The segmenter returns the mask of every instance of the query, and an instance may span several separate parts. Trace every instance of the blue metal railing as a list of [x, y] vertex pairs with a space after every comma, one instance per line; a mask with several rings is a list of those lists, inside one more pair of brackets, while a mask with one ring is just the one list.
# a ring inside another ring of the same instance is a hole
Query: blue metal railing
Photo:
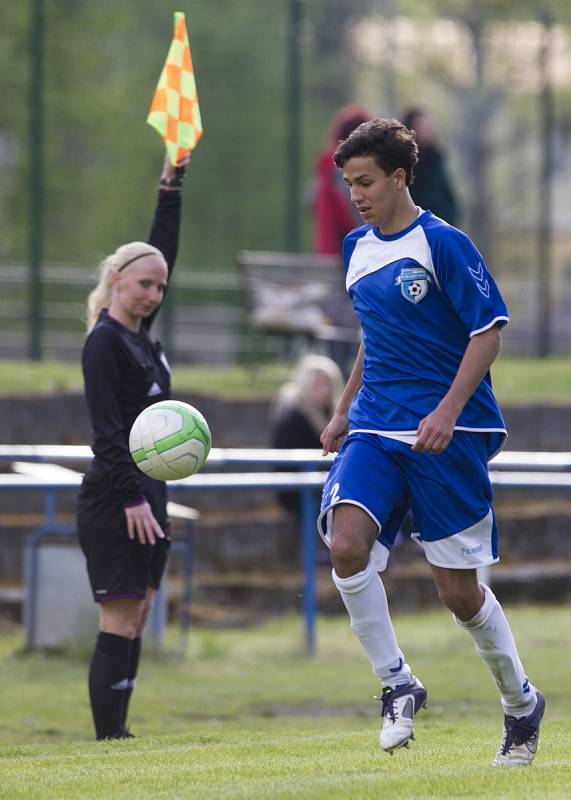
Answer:
[[[225, 473], [204, 471], [189, 478], [168, 483], [171, 492], [192, 492], [262, 489], [295, 491], [300, 494], [303, 583], [303, 608], [305, 624], [305, 640], [308, 653], [314, 653], [316, 645], [316, 604], [315, 579], [317, 495], [320, 491], [333, 457], [322, 457], [319, 451], [290, 450], [213, 449], [207, 463], [208, 470], [221, 469], [229, 467], [261, 467], [265, 469], [288, 466], [302, 471], [277, 472], [267, 471]], [[503, 452], [491, 462], [490, 478], [496, 488], [513, 489], [570, 491], [571, 487], [571, 453]], [[78, 473], [69, 472], [49, 474], [49, 469], [45, 475], [0, 474], [0, 491], [41, 491], [45, 495], [44, 524], [33, 535], [37, 542], [48, 533], [70, 533], [56, 523], [57, 495], [61, 491], [78, 489], [82, 476]], [[66, 446], [21, 446], [1, 445], [0, 450], [0, 461], [57, 462], [87, 462], [92, 456], [90, 448]], [[191, 564], [193, 555], [189, 550], [185, 556]], [[36, 580], [32, 571], [31, 580]]]
[[[315, 651], [315, 628], [316, 606], [314, 582], [315, 562], [315, 544], [316, 494], [321, 489], [326, 472], [304, 472], [200, 474], [184, 480], [170, 482], [168, 491], [178, 493], [182, 491], [193, 492], [256, 489], [287, 490], [299, 492], [302, 512], [302, 522], [301, 529], [304, 579], [303, 602], [306, 646], [309, 654]], [[49, 477], [29, 476], [18, 474], [0, 474], [0, 491], [38, 491], [43, 493], [45, 498], [44, 512], [45, 516], [44, 524], [30, 536], [28, 551], [29, 611], [27, 621], [27, 637], [30, 642], [35, 629], [34, 611], [37, 588], [37, 546], [42, 539], [50, 535], [69, 535], [70, 530], [64, 528], [56, 522], [57, 500], [58, 493], [79, 487], [82, 475], [71, 472], [65, 475]], [[186, 551], [187, 560], [192, 561], [193, 554]]]

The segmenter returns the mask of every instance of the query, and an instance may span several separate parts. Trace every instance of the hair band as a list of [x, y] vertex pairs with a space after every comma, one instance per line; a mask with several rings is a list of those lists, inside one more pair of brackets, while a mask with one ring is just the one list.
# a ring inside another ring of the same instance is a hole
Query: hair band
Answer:
[[126, 268], [129, 265], [138, 259], [148, 256], [158, 256], [158, 253], [154, 252], [146, 252], [138, 255], [132, 258], [123, 264], [115, 271], [120, 272]]

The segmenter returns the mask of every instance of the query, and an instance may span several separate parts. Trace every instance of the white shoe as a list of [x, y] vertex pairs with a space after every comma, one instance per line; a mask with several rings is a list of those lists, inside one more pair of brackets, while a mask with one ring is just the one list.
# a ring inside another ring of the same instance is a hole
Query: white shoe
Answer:
[[413, 721], [416, 714], [421, 707], [426, 707], [427, 691], [420, 681], [413, 676], [410, 682], [393, 688], [389, 687], [384, 688], [381, 699], [381, 715], [384, 719], [380, 734], [380, 744], [383, 750], [391, 754], [395, 749], [408, 746], [409, 740], [414, 739]]
[[536, 754], [538, 744], [540, 725], [545, 709], [545, 700], [542, 694], [536, 690], [537, 703], [534, 711], [526, 717], [518, 718], [508, 715], [504, 716], [504, 730], [502, 743], [493, 762], [493, 766], [519, 767], [530, 765]]

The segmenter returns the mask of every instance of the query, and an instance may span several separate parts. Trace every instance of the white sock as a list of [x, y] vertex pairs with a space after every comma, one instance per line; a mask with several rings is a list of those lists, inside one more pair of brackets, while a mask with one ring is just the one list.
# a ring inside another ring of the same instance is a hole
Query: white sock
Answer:
[[499, 603], [489, 587], [480, 584], [485, 594], [484, 604], [479, 611], [471, 620], [464, 622], [454, 617], [458, 625], [468, 631], [473, 638], [476, 649], [491, 673], [501, 694], [501, 701], [505, 714], [517, 717], [527, 716], [535, 707], [536, 698], [535, 690], [526, 677], [509, 624]]
[[333, 569], [332, 576], [349, 614], [352, 630], [357, 636], [371, 664], [374, 674], [387, 686], [393, 687], [410, 682], [411, 671], [398, 647], [388, 608], [386, 594], [381, 580], [370, 560], [365, 570], [347, 578], [340, 578]]

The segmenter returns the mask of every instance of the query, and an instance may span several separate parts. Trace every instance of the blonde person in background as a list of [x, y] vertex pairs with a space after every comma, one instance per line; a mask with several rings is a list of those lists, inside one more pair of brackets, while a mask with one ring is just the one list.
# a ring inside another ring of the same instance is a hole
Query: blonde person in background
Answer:
[[[344, 380], [340, 369], [334, 361], [324, 355], [310, 354], [303, 357], [293, 370], [290, 381], [282, 386], [272, 409], [271, 420], [273, 428], [272, 447], [283, 449], [321, 449], [320, 434], [330, 418], [334, 408], [343, 390]], [[296, 493], [284, 492], [279, 494], [280, 503], [287, 510], [297, 512], [299, 504]]]

